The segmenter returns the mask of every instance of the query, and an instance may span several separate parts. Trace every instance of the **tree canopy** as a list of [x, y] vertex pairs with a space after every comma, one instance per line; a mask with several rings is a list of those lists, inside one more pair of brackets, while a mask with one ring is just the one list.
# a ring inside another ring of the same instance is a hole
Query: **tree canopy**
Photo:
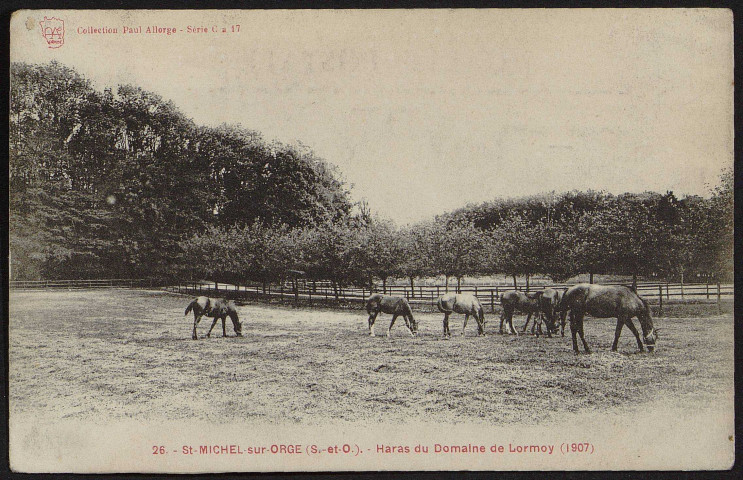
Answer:
[[101, 278], [210, 279], [214, 281], [272, 283], [286, 278], [292, 270], [303, 270], [309, 279], [328, 280], [336, 287], [349, 284], [368, 285], [395, 277], [413, 279], [431, 276], [460, 279], [469, 275], [546, 275], [560, 282], [580, 273], [676, 277], [696, 274], [721, 278], [732, 276], [734, 185], [732, 168], [726, 170], [707, 196], [676, 197], [673, 192], [613, 195], [594, 191], [545, 194], [521, 198], [498, 199], [439, 215], [434, 219], [399, 229], [391, 221], [372, 215], [364, 201], [355, 209], [338, 170], [303, 144], [291, 145], [266, 141], [258, 131], [232, 125], [199, 126], [158, 95], [127, 84], [100, 92], [74, 70], [54, 62], [45, 65], [11, 64], [9, 239], [15, 279]]

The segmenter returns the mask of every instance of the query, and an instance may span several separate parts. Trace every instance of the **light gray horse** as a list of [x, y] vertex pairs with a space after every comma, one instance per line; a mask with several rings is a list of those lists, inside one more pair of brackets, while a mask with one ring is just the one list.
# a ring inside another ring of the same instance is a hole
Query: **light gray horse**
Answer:
[[570, 323], [574, 353], [579, 353], [576, 334], [580, 336], [586, 353], [591, 353], [584, 337], [583, 322], [585, 314], [598, 318], [617, 318], [617, 322], [614, 339], [611, 350], [616, 351], [623, 326], [626, 325], [635, 336], [639, 350], [644, 351], [643, 343], [632, 321], [632, 316], [638, 318], [643, 334], [644, 343], [650, 353], [654, 350], [658, 336], [657, 329], [654, 329], [648, 302], [627, 286], [602, 285], [592, 284], [578, 284], [568, 289], [563, 296], [558, 309], [561, 313], [570, 310]]
[[443, 333], [446, 338], [451, 336], [449, 328], [449, 317], [452, 312], [457, 313], [464, 314], [465, 316], [462, 332], [463, 337], [470, 314], [476, 319], [478, 326], [478, 336], [484, 336], [484, 327], [485, 321], [483, 308], [476, 296], [466, 293], [457, 294], [453, 293], [449, 293], [439, 297], [437, 304], [439, 311], [444, 313], [443, 326]]
[[410, 306], [405, 298], [394, 296], [388, 296], [380, 294], [374, 294], [366, 299], [366, 309], [369, 316], [368, 320], [370, 336], [375, 336], [374, 329], [374, 324], [377, 316], [380, 312], [394, 315], [393, 316], [386, 335], [390, 336], [391, 329], [395, 322], [398, 316], [402, 315], [409, 330], [412, 336], [417, 335], [417, 324], [413, 316]]
[[192, 339], [197, 340], [197, 335], [196, 328], [203, 315], [214, 319], [214, 320], [206, 336], [209, 337], [211, 332], [218, 320], [222, 319], [223, 337], [226, 337], [226, 331], [225, 322], [227, 315], [231, 318], [235, 332], [238, 337], [242, 336], [242, 331], [241, 326], [234, 302], [224, 299], [214, 299], [203, 296], [200, 296], [193, 300], [187, 307], [184, 314], [186, 315], [193, 310], [194, 316], [194, 322], [193, 326]]

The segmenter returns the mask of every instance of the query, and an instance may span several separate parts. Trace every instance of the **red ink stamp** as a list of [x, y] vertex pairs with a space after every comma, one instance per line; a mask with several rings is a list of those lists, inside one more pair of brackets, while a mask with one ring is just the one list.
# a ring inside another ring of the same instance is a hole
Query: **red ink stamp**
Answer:
[[60, 19], [53, 17], [50, 19], [45, 16], [43, 21], [39, 22], [41, 27], [41, 34], [46, 40], [49, 48], [60, 48], [64, 43], [64, 21]]

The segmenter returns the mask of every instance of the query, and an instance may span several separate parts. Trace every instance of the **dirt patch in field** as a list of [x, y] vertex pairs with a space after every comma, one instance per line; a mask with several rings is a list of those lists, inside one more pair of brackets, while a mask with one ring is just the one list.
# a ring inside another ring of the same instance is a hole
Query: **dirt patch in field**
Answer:
[[[417, 314], [420, 335], [413, 339], [399, 321], [390, 336], [369, 337], [364, 311], [331, 311], [255, 305], [239, 306], [244, 338], [235, 337], [228, 319], [226, 339], [219, 324], [210, 338], [190, 339], [193, 317], [183, 314], [189, 298], [157, 291], [108, 290], [92, 291], [11, 292], [10, 303], [10, 413], [105, 422], [111, 418], [153, 420], [194, 418], [222, 422], [249, 418], [278, 423], [320, 423], [326, 420], [404, 422], [413, 420], [455, 423], [479, 421], [495, 424], [550, 422], [565, 413], [585, 410], [617, 412], [662, 398], [685, 408], [733, 395], [733, 321], [731, 315], [692, 319], [656, 318], [662, 334], [656, 354], [637, 353], [634, 337], [626, 330], [620, 341], [620, 353], [609, 352], [615, 326], [611, 320], [587, 320], [586, 338], [596, 353], [574, 356], [569, 337], [498, 336], [496, 319], [491, 316], [484, 337], [476, 337], [476, 323], [470, 322], [466, 337], [460, 337], [462, 318], [452, 317], [452, 339], [442, 340], [440, 314]], [[385, 334], [390, 316], [379, 316], [376, 332]], [[204, 336], [212, 321], [203, 319], [198, 334]]]

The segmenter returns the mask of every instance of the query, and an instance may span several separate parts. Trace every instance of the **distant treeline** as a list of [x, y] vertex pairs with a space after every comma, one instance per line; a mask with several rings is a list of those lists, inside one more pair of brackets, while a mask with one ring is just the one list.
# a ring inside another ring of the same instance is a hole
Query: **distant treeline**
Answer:
[[580, 273], [655, 276], [679, 279], [693, 275], [726, 279], [733, 272], [733, 169], [726, 170], [707, 197], [690, 196], [678, 199], [672, 192], [614, 195], [588, 191], [499, 200], [467, 207], [406, 228], [396, 228], [391, 222], [371, 215], [365, 204], [353, 206], [336, 170], [305, 147], [266, 142], [258, 132], [235, 127], [208, 128], [196, 126], [169, 103], [152, 94], [130, 86], [97, 92], [76, 72], [54, 63], [40, 66], [13, 64], [11, 70], [10, 250], [13, 256], [14, 279], [60, 278], [145, 277], [160, 279], [207, 279], [235, 283], [280, 281], [300, 271], [309, 279], [329, 280], [335, 285], [367, 285], [393, 277], [410, 279], [443, 275], [447, 281], [473, 275], [547, 275], [559, 282]]

